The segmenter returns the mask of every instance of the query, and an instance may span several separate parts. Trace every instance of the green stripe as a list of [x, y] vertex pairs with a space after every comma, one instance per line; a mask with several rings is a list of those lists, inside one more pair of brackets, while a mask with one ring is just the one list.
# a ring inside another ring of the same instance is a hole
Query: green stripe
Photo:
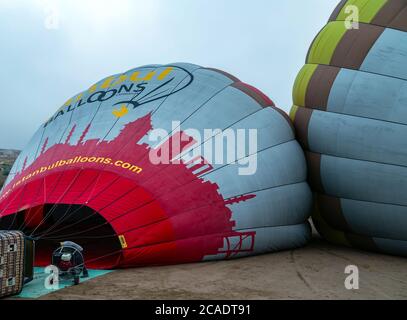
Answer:
[[333, 55], [338, 45], [347, 31], [345, 24], [342, 22], [335, 21], [327, 24], [314, 41], [311, 47], [307, 63], [312, 64], [322, 64], [329, 65]]
[[295, 105], [304, 107], [305, 105], [305, 101], [306, 93], [308, 86], [309, 83], [314, 73], [318, 66], [319, 65], [315, 65], [307, 64], [301, 70], [296, 78], [293, 90], [293, 100]]
[[290, 111], [289, 116], [292, 122], [294, 123], [295, 121], [296, 114], [298, 110], [299, 107], [295, 105], [293, 105]]

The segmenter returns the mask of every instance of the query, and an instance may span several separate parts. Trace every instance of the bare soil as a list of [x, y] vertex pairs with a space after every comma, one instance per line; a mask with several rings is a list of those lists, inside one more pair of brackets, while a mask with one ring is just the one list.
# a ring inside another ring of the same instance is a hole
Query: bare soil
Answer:
[[[367, 252], [331, 245], [320, 239], [316, 236], [307, 247], [296, 250], [282, 252], [235, 260], [160, 267], [153, 267], [119, 270], [76, 286], [60, 290], [42, 297], [41, 299], [407, 299], [407, 259]], [[360, 289], [351, 291], [345, 288], [344, 283], [346, 276], [344, 268], [349, 265], [358, 265], [360, 276]]]

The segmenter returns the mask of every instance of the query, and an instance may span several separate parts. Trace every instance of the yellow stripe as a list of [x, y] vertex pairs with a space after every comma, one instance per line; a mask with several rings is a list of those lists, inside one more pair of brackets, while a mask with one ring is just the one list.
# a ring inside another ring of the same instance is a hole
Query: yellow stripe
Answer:
[[295, 120], [295, 117], [299, 107], [295, 105], [293, 105], [290, 111], [289, 116], [292, 122], [296, 121]]
[[156, 71], [152, 71], [150, 72], [141, 80], [145, 81], [149, 81], [153, 78], [156, 73]]
[[305, 105], [306, 92], [307, 92], [308, 85], [314, 73], [318, 66], [318, 65], [311, 64], [307, 64], [302, 68], [297, 77], [294, 84], [293, 93], [293, 101], [295, 105], [304, 107]]
[[119, 235], [118, 237], [120, 242], [123, 249], [126, 249], [128, 246], [125, 238], [124, 235]]
[[320, 64], [329, 65], [331, 61], [333, 55], [338, 45], [347, 31], [346, 27], [344, 23], [340, 21], [335, 21], [327, 24], [314, 41], [311, 47], [309, 57], [308, 55], [307, 63], [312, 64]]
[[140, 81], [143, 79], [139, 79], [140, 72], [138, 71], [134, 72], [130, 77], [130, 80], [133, 82]]
[[115, 81], [114, 86], [115, 86], [124, 82], [127, 80], [127, 76], [128, 75], [124, 74], [122, 75]]
[[92, 85], [88, 90], [90, 94], [91, 93], [95, 92], [97, 88], [97, 84]]
[[116, 78], [112, 76], [107, 78], [106, 78], [102, 84], [101, 87], [102, 89], [106, 89], [110, 87], [112, 83], [112, 81]]
[[172, 72], [173, 68], [174, 67], [170, 67], [166, 68], [158, 77], [158, 80], [163, 80]]
[[76, 102], [78, 102], [81, 98], [82, 100], [83, 94], [83, 93], [79, 94], [76, 98]]
[[63, 107], [71, 105], [73, 98], [68, 99], [64, 104]]
[[156, 71], [152, 71], [147, 74], [144, 78], [140, 78], [140, 71], [136, 71], [130, 76], [130, 80], [133, 82], [142, 81], [149, 81], [153, 78], [156, 73]]
[[336, 20], [339, 21], [344, 21], [348, 17], [350, 13], [346, 13], [347, 8], [350, 6], [356, 6], [359, 10], [359, 18], [355, 22], [369, 23], [375, 18], [378, 13], [389, 0], [349, 0], [344, 6], [338, 16]]

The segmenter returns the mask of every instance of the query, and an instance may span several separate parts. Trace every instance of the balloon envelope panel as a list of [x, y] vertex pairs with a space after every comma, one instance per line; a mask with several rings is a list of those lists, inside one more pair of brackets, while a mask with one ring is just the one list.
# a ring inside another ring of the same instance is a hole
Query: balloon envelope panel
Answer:
[[[407, 128], [407, 2], [398, 0], [350, 0], [341, 2], [335, 10], [325, 28], [318, 34], [310, 48], [305, 65], [300, 72], [295, 83], [293, 93], [294, 105], [290, 114], [296, 128], [299, 140], [305, 150], [309, 169], [309, 180], [316, 195], [316, 203], [313, 212], [313, 220], [321, 235], [334, 242], [399, 255], [407, 255], [407, 217], [406, 213], [407, 197], [407, 145], [405, 141]], [[346, 23], [352, 12], [358, 12], [353, 29]]]
[[177, 63], [169, 65], [152, 65], [140, 67], [104, 79], [68, 100], [49, 120], [40, 127], [18, 159], [0, 196], [1, 227], [23, 230], [38, 239], [37, 264], [47, 264], [51, 250], [62, 240], [77, 241], [84, 247], [87, 264], [97, 268], [107, 268], [192, 262], [240, 257], [302, 246], [310, 239], [310, 228], [307, 222], [312, 196], [306, 180], [306, 161], [302, 150], [295, 138], [291, 121], [269, 98], [255, 88], [222, 71], [190, 64]]

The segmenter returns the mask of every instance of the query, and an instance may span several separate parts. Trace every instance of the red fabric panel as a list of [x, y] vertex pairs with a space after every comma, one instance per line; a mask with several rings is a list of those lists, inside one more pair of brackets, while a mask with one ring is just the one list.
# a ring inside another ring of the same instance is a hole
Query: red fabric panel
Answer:
[[43, 205], [39, 205], [41, 206], [34, 207], [27, 210], [24, 217], [24, 222], [26, 227], [34, 229], [38, 224], [40, 224], [43, 218], [43, 213], [44, 207]]

